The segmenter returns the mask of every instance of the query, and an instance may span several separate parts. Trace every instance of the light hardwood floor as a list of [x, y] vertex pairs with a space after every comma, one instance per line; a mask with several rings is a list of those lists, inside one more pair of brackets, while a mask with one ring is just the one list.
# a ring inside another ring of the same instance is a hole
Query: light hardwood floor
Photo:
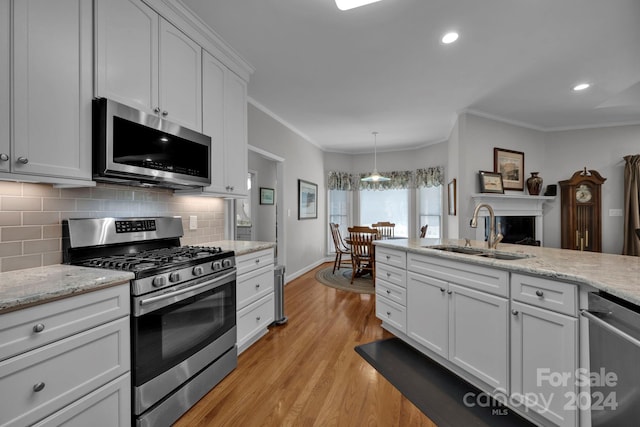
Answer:
[[296, 279], [285, 286], [285, 313], [289, 319], [287, 325], [271, 327], [268, 334], [239, 356], [238, 367], [200, 401], [174, 425], [179, 427], [210, 426], [415, 426], [436, 427], [433, 423], [371, 366], [353, 350], [356, 345], [392, 336], [380, 327], [380, 322], [375, 316], [375, 296], [346, 292], [324, 286], [314, 279], [315, 272], [324, 265]]

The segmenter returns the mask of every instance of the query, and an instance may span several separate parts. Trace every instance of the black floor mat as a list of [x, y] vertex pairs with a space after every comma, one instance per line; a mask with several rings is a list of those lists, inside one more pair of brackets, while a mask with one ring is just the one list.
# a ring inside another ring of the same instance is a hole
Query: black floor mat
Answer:
[[530, 427], [534, 425], [508, 409], [489, 399], [487, 395], [397, 338], [391, 338], [357, 346], [355, 350], [396, 388], [429, 418], [440, 427]]

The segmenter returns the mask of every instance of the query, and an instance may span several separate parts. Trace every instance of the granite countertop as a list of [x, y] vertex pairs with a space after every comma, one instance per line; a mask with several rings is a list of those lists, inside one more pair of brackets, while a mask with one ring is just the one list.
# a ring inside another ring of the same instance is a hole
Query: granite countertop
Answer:
[[0, 313], [11, 311], [94, 290], [126, 283], [134, 277], [133, 273], [67, 265], [54, 265], [50, 266], [33, 268], [0, 273]]
[[[472, 255], [454, 253], [426, 248], [424, 246], [447, 245], [465, 246], [465, 240], [449, 239], [399, 239], [395, 240], [381, 240], [374, 242], [378, 246], [404, 250], [409, 252], [445, 258], [540, 276], [587, 285], [619, 297], [640, 306], [640, 257], [569, 250], [499, 243], [497, 252], [508, 252], [526, 254], [532, 257], [514, 260], [502, 260]], [[471, 247], [486, 249], [486, 242], [471, 241]]]
[[220, 247], [225, 250], [233, 250], [236, 256], [238, 256], [266, 249], [272, 248], [276, 246], [276, 242], [250, 241], [244, 241], [224, 240], [220, 240], [222, 241], [217, 241], [200, 244], [198, 245], [207, 246], [213, 246]]

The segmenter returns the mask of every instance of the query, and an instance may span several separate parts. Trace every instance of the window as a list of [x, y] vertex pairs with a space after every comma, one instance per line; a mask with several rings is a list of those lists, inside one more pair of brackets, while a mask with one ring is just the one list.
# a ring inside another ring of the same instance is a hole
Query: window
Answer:
[[381, 221], [387, 221], [395, 223], [395, 228], [394, 233], [396, 237], [409, 237], [409, 195], [410, 193], [408, 189], [392, 189], [388, 190], [360, 190], [360, 225], [369, 225]]
[[422, 187], [418, 189], [418, 207], [419, 205], [418, 216], [419, 221], [418, 228], [419, 228], [426, 224], [428, 225], [426, 238], [441, 238], [442, 236], [441, 224], [442, 212], [442, 198], [443, 186], [433, 186], [431, 187]]
[[[342, 236], [348, 236], [348, 228], [351, 224], [350, 218], [351, 208], [350, 198], [351, 192], [343, 190], [329, 190], [328, 204], [329, 208], [328, 219], [328, 223], [335, 223], [339, 224], [339, 228]], [[333, 240], [329, 229], [327, 229], [329, 242], [327, 248], [330, 253], [334, 251]]]

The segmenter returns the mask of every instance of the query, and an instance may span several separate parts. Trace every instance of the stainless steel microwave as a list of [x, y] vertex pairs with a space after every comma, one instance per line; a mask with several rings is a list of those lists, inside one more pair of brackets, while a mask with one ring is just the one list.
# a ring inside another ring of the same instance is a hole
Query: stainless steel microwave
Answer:
[[161, 118], [104, 98], [98, 98], [93, 100], [93, 177], [96, 181], [117, 183], [124, 185], [157, 186], [178, 189], [188, 189], [207, 186], [211, 183], [211, 138], [207, 136]]

